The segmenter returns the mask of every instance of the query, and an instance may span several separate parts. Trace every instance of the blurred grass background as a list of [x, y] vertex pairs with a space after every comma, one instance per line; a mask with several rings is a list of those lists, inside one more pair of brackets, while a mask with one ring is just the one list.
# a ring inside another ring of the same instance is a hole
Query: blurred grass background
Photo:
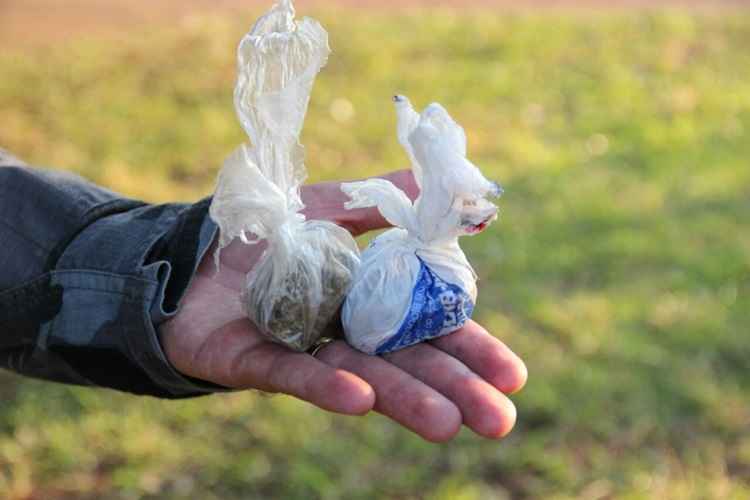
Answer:
[[[0, 372], [0, 499], [117, 499], [372, 498], [461, 500], [520, 498], [569, 499], [750, 499], [750, 56], [750, 12], [732, 9], [702, 12], [676, 10], [576, 12], [459, 11], [438, 9], [396, 12], [319, 8], [314, 12], [330, 31], [333, 53], [315, 88], [303, 137], [311, 180], [353, 178], [405, 167], [406, 159], [395, 139], [395, 118], [388, 98], [400, 91], [419, 104], [440, 100], [468, 130], [470, 158], [506, 187], [501, 221], [484, 234], [462, 241], [481, 278], [478, 319], [528, 361], [531, 380], [515, 400], [520, 411], [517, 429], [503, 442], [483, 441], [467, 430], [449, 445], [427, 444], [377, 414], [359, 420], [329, 415], [285, 397], [264, 398], [247, 392], [173, 403], [28, 380]], [[238, 14], [193, 16], [119, 37], [76, 38], [32, 48], [5, 43], [0, 52], [0, 144], [31, 163], [69, 169], [126, 194], [154, 201], [194, 200], [210, 192], [221, 161], [243, 138], [231, 106], [235, 45], [259, 11]]]

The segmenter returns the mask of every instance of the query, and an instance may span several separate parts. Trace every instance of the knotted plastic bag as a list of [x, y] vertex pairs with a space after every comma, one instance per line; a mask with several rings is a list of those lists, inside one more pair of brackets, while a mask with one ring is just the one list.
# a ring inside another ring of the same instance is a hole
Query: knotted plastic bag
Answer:
[[309, 18], [295, 22], [292, 2], [282, 0], [260, 19], [240, 43], [238, 49], [238, 78], [233, 99], [237, 115], [252, 144], [240, 146], [225, 162], [220, 173], [210, 212], [220, 231], [219, 247], [215, 255], [218, 268], [220, 250], [237, 238], [249, 246], [266, 240], [267, 248], [246, 278], [246, 286], [241, 298], [248, 317], [270, 338], [296, 350], [303, 351], [315, 344], [338, 313], [359, 260], [358, 248], [350, 234], [341, 227], [327, 221], [308, 221], [300, 212], [304, 207], [299, 191], [306, 175], [299, 139], [315, 77], [326, 61], [329, 53], [327, 33], [318, 22]]
[[472, 314], [477, 297], [476, 276], [458, 243], [458, 236], [476, 234], [497, 218], [497, 207], [486, 198], [500, 195], [502, 191], [498, 185], [487, 180], [476, 167], [466, 159], [466, 139], [464, 131], [439, 104], [430, 104], [420, 116], [412, 107], [407, 98], [398, 95], [394, 99], [398, 116], [398, 136], [410, 159], [415, 179], [422, 192], [413, 204], [405, 193], [388, 181], [379, 179], [343, 184], [342, 189], [352, 200], [345, 206], [350, 209], [376, 206], [387, 221], [395, 227], [376, 238], [362, 254], [361, 261], [343, 308], [342, 320], [348, 344], [369, 354], [382, 354], [448, 334], [462, 327]]

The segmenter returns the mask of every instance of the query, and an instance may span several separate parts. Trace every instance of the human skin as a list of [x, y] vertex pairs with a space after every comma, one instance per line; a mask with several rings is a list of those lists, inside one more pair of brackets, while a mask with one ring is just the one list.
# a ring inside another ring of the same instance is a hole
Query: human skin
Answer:
[[[348, 415], [363, 415], [373, 410], [385, 415], [429, 441], [444, 442], [453, 438], [464, 424], [482, 437], [497, 439], [509, 434], [516, 420], [516, 410], [508, 395], [520, 390], [526, 382], [527, 370], [521, 359], [499, 340], [474, 321], [470, 321], [461, 329], [447, 336], [381, 356], [369, 356], [354, 350], [341, 339], [327, 345], [314, 356], [293, 351], [267, 340], [244, 314], [239, 299], [247, 273], [262, 255], [265, 245], [248, 245], [235, 241], [221, 252], [221, 265], [217, 273], [213, 261], [214, 245], [204, 258], [182, 301], [178, 314], [160, 327], [160, 337], [168, 358], [177, 369], [186, 375], [236, 389], [255, 389], [271, 393], [284, 393], [309, 402], [325, 410]], [[356, 235], [389, 226], [375, 209], [344, 210], [345, 198], [338, 183], [321, 183], [302, 187], [306, 218], [333, 221]], [[410, 171], [399, 171], [385, 176], [414, 199], [419, 192]]]

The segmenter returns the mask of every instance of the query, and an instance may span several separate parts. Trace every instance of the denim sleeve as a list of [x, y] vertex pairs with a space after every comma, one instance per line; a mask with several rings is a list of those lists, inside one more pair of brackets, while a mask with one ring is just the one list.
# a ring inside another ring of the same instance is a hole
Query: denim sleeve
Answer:
[[188, 397], [224, 390], [219, 386], [182, 376], [167, 360], [155, 332], [159, 324], [175, 314], [198, 264], [213, 240], [217, 228], [208, 216], [209, 198], [193, 204], [152, 205], [122, 197], [71, 174], [26, 167], [0, 150], [0, 366], [28, 376], [73, 384], [106, 387], [128, 392], [166, 398]]

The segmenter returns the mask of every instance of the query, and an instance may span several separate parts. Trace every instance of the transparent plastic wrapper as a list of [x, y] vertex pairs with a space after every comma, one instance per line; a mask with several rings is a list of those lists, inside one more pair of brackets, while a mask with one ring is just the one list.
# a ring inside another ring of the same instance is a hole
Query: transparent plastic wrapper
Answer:
[[378, 179], [343, 184], [342, 189], [350, 198], [346, 208], [377, 207], [383, 217], [395, 227], [376, 238], [362, 254], [362, 260], [343, 308], [342, 320], [348, 344], [369, 355], [387, 353], [424, 341], [446, 335], [462, 327], [472, 314], [477, 297], [476, 276], [458, 243], [460, 236], [480, 233], [497, 217], [497, 207], [486, 198], [501, 195], [501, 188], [484, 177], [476, 166], [466, 159], [466, 139], [464, 131], [440, 104], [430, 104], [420, 116], [406, 97], [396, 95], [394, 99], [398, 117], [398, 138], [410, 158], [414, 177], [422, 192], [414, 203], [398, 188], [389, 181]]
[[315, 77], [326, 61], [329, 53], [327, 33], [320, 24], [309, 18], [296, 22], [291, 2], [282, 0], [257, 22], [238, 47], [238, 77], [234, 97], [237, 115], [252, 144], [240, 146], [225, 162], [220, 173], [210, 212], [220, 231], [219, 247], [215, 255], [217, 268], [221, 250], [237, 238], [249, 246], [266, 240], [268, 246], [247, 277], [241, 299], [248, 317], [270, 338], [295, 350], [305, 351], [316, 343], [336, 316], [349, 288], [354, 271], [360, 260], [356, 243], [346, 230], [330, 222], [305, 220], [300, 192], [306, 173], [299, 139]]

